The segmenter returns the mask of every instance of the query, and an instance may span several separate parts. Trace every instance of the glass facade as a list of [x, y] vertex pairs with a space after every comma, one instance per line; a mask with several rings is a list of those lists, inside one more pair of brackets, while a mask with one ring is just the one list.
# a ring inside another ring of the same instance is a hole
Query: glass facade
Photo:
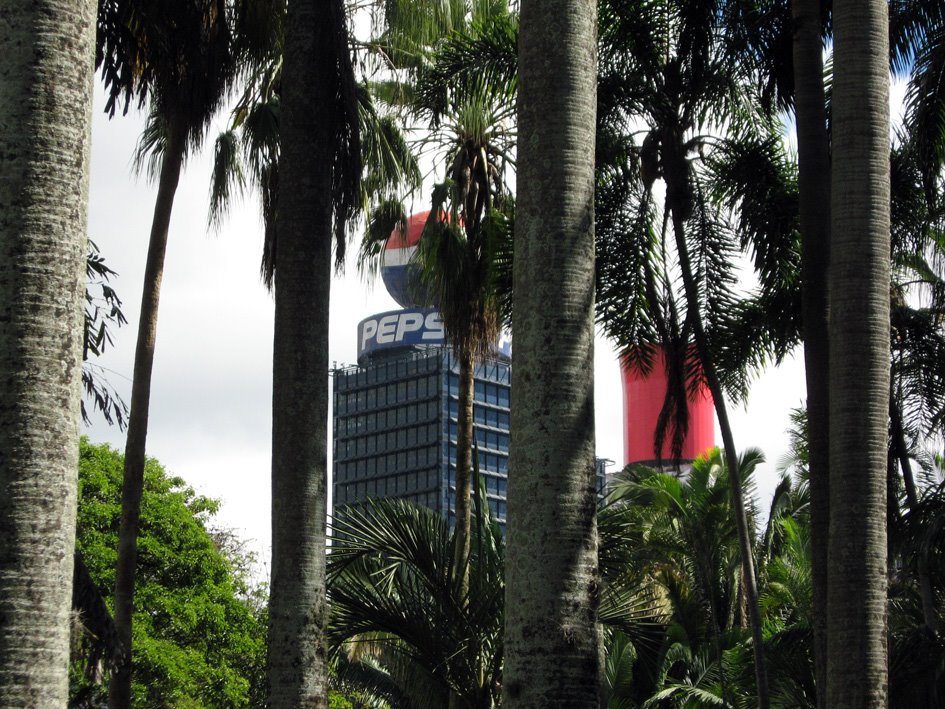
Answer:
[[[434, 348], [403, 353], [334, 371], [333, 488], [335, 506], [353, 504], [371, 497], [396, 497], [424, 505], [453, 520], [458, 398], [458, 363], [447, 348]], [[509, 439], [510, 367], [508, 361], [489, 359], [478, 364], [475, 373], [474, 427], [480, 470], [493, 516], [505, 526]]]

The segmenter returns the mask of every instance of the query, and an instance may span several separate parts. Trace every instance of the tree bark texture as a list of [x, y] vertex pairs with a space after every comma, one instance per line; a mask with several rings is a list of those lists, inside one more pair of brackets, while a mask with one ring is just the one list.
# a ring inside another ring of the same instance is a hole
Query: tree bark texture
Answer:
[[830, 249], [830, 161], [825, 106], [823, 47], [821, 32], [821, 0], [792, 0], [795, 103], [798, 149], [799, 211], [802, 243], [802, 314], [807, 397], [812, 564], [813, 620], [815, 674], [819, 707], [826, 708], [827, 660], [826, 616], [827, 594], [827, 544], [829, 521], [829, 367], [827, 277]]
[[109, 684], [109, 709], [126, 709], [131, 706], [132, 633], [138, 533], [145, 463], [152, 375], [156, 342], [159, 303], [171, 214], [185, 151], [185, 134], [180, 125], [170, 117], [168, 143], [162, 161], [146, 260], [133, 373], [132, 393], [125, 450], [115, 592], [115, 627], [122, 650], [118, 664]]
[[0, 707], [65, 707], [68, 694], [69, 637], [78, 454], [82, 330], [95, 20], [95, 3], [84, 1], [38, 0], [4, 3], [0, 15], [0, 213], [0, 513]]
[[593, 394], [594, 288], [594, 171], [596, 104], [596, 4], [587, 0], [522, 1], [519, 52], [518, 195], [515, 239], [513, 325], [515, 340], [511, 416], [505, 652], [503, 707], [598, 707], [601, 638], [596, 620], [599, 592], [597, 563], [594, 413]]
[[888, 67], [888, 18], [885, 0], [835, 0], [833, 7], [834, 61], [832, 159], [832, 213], [830, 279], [830, 515], [828, 561], [828, 639], [827, 704], [831, 709], [885, 707], [888, 697], [886, 630], [886, 472], [889, 381], [890, 278], [889, 239], [890, 221]]
[[455, 558], [458, 571], [462, 574], [464, 595], [469, 589], [469, 563], [471, 544], [471, 498], [470, 481], [472, 465], [473, 416], [475, 384], [474, 373], [474, 362], [471, 351], [466, 350], [457, 353], [459, 361], [459, 376], [455, 492]]
[[281, 123], [280, 193], [277, 214], [279, 258], [275, 276], [275, 313], [273, 374], [272, 473], [272, 558], [268, 665], [269, 707], [282, 708], [327, 706], [324, 630], [326, 619], [325, 558], [328, 385], [328, 336], [332, 225], [331, 182], [333, 87], [332, 72], [338, 71], [331, 50], [332, 30], [322, 3], [311, 0], [289, 0], [286, 28]]

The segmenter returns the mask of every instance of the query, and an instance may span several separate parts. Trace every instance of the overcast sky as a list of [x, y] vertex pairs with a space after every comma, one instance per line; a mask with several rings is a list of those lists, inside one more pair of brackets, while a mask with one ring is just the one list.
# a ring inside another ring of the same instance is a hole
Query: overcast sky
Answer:
[[[208, 234], [206, 210], [210, 170], [210, 149], [190, 159], [180, 181], [171, 224], [160, 307], [147, 452], [202, 493], [223, 501], [217, 524], [237, 530], [266, 561], [270, 542], [270, 409], [273, 300], [259, 281], [262, 230], [256, 200], [251, 197], [238, 204], [217, 234]], [[122, 299], [129, 324], [117, 332], [117, 346], [98, 361], [128, 402], [145, 255], [155, 195], [155, 185], [131, 171], [131, 156], [143, 122], [141, 115], [104, 117], [102, 92], [98, 89], [94, 117], [89, 233], [118, 277], [112, 284]], [[756, 476], [763, 509], [776, 482], [775, 467], [785, 453], [789, 410], [804, 404], [803, 367], [794, 359], [758, 378], [746, 406], [730, 407], [738, 449], [761, 447], [769, 461]], [[348, 364], [356, 361], [356, 324], [367, 315], [397, 308], [378, 277], [376, 285], [364, 282], [350, 259], [346, 273], [332, 283], [330, 360]], [[623, 463], [622, 393], [615, 353], [607, 340], [598, 337], [595, 370], [598, 456]], [[123, 451], [124, 434], [96, 417], [86, 432], [93, 442], [106, 442]], [[225, 121], [223, 115], [209, 135], [208, 146]], [[893, 97], [894, 109], [901, 103], [901, 89]]]

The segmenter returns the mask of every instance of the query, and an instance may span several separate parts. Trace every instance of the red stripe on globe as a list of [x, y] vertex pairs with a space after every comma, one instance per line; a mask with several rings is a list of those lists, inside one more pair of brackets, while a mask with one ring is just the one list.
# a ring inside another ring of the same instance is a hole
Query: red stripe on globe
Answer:
[[406, 234], [403, 233], [399, 226], [393, 230], [386, 243], [381, 258], [381, 273], [384, 284], [392, 298], [404, 308], [420, 307], [429, 304], [419, 302], [416, 296], [420, 291], [416, 284], [419, 274], [419, 269], [415, 262], [416, 249], [422, 235], [423, 229], [430, 212], [425, 211], [410, 216], [406, 223]]

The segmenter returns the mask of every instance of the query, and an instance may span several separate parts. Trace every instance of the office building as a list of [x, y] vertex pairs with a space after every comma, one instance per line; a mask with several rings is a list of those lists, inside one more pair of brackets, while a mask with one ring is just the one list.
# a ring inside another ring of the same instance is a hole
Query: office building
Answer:
[[[452, 522], [454, 513], [458, 391], [458, 364], [449, 349], [442, 344], [409, 344], [361, 355], [359, 365], [334, 370], [334, 505], [353, 504], [370, 497], [392, 497], [412, 501], [441, 513]], [[507, 357], [499, 354], [478, 364], [475, 373], [474, 428], [480, 470], [493, 516], [505, 525], [509, 438], [510, 365]]]
[[[458, 363], [447, 345], [443, 324], [437, 309], [420, 307], [411, 298], [412, 261], [428, 212], [408, 219], [406, 238], [396, 230], [386, 244], [381, 271], [387, 290], [404, 309], [376, 314], [361, 321], [357, 329], [357, 364], [333, 369], [333, 499], [335, 508], [377, 497], [399, 498], [425, 506], [453, 521], [455, 513], [455, 472], [459, 376]], [[474, 375], [474, 451], [492, 515], [504, 527], [506, 523], [511, 381], [511, 344], [500, 340], [492, 356], [477, 362]], [[602, 497], [605, 485], [605, 461], [597, 460], [598, 492]]]

